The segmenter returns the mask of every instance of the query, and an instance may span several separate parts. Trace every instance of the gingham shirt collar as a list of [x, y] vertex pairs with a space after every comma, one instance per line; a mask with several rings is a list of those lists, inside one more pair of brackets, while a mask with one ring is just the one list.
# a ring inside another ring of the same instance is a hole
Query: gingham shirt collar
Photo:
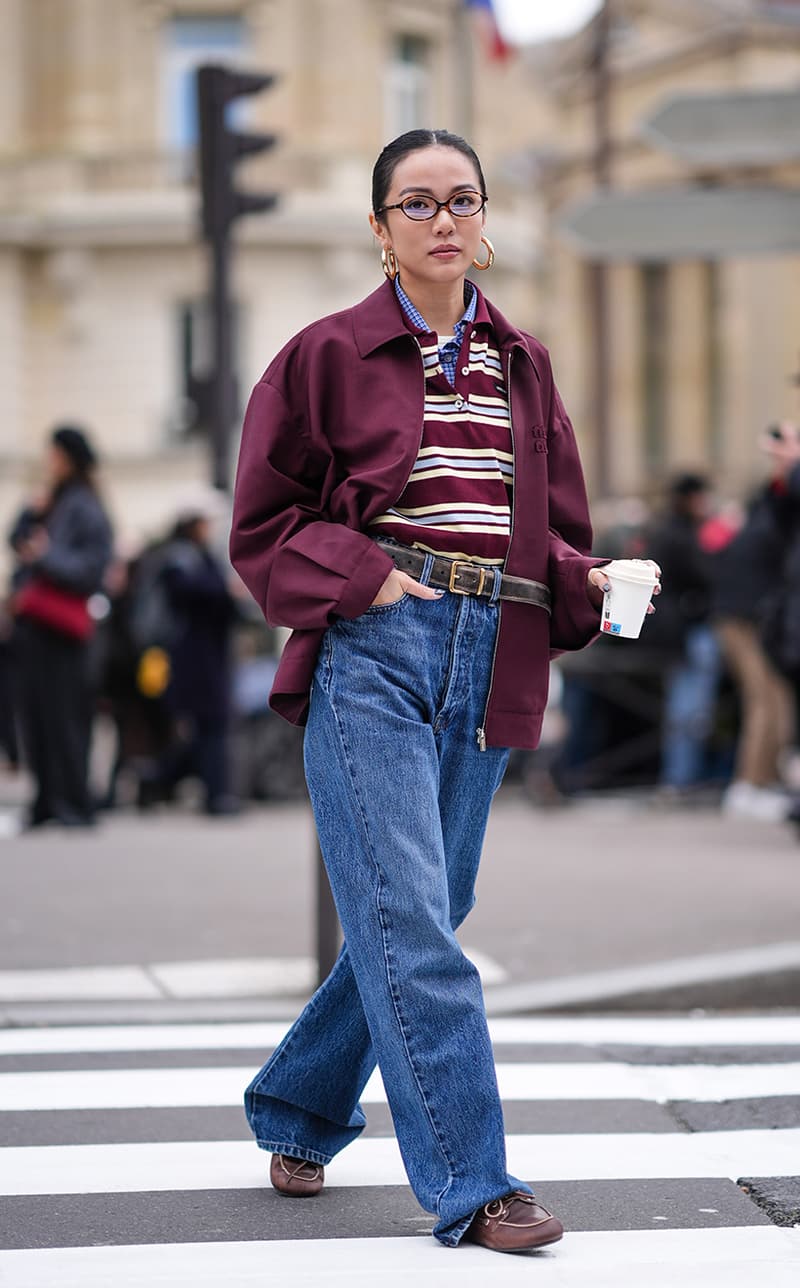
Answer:
[[[478, 298], [478, 293], [473, 283], [465, 278], [465, 295], [469, 296], [464, 312], [454, 328], [454, 339], [439, 347], [439, 354], [442, 368], [451, 386], [455, 381], [455, 372], [459, 353], [466, 328], [475, 320]], [[417, 331], [427, 334], [432, 334], [431, 329], [403, 289], [398, 276], [394, 282], [395, 291], [399, 302], [407, 319]]]

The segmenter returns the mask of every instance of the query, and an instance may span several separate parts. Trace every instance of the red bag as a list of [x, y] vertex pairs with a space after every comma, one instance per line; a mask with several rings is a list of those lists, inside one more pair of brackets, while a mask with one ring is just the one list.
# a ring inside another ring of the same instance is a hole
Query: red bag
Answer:
[[63, 589], [43, 579], [33, 579], [21, 588], [14, 599], [14, 609], [17, 616], [27, 618], [47, 627], [56, 632], [71, 638], [82, 640], [87, 640], [94, 630], [94, 622], [89, 613], [86, 597]]

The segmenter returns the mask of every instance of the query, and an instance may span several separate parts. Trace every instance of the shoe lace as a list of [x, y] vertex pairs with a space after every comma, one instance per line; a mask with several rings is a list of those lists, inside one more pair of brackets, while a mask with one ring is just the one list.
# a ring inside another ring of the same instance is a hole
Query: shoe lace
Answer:
[[519, 1191], [514, 1191], [500, 1198], [491, 1201], [485, 1205], [483, 1210], [487, 1217], [494, 1219], [505, 1220], [509, 1213], [512, 1201], [520, 1201], [534, 1206], [537, 1202], [535, 1197], [525, 1192]]
[[[320, 1171], [320, 1165], [314, 1163], [308, 1160], [296, 1159], [290, 1156], [280, 1155], [280, 1164], [283, 1170], [290, 1179], [298, 1179], [310, 1181], [318, 1178]], [[303, 1169], [312, 1169], [313, 1176], [302, 1176]], [[289, 1163], [295, 1165], [290, 1168]]]

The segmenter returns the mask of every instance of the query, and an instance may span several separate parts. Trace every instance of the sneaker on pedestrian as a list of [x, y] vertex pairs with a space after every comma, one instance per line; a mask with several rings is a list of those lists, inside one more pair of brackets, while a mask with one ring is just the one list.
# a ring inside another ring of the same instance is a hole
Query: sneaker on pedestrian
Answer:
[[791, 800], [781, 791], [773, 788], [757, 786], [741, 779], [731, 784], [723, 795], [722, 808], [726, 815], [752, 819], [764, 822], [779, 822], [785, 820], [791, 807]]

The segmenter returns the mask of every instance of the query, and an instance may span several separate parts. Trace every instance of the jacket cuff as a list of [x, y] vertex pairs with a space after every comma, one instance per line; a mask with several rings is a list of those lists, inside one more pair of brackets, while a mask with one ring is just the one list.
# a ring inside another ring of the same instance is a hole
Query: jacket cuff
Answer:
[[357, 618], [370, 607], [382, 585], [395, 566], [391, 557], [372, 540], [367, 538], [364, 545], [363, 553], [346, 584], [337, 609], [338, 616], [347, 619]]
[[587, 586], [588, 573], [591, 569], [603, 566], [612, 560], [575, 554], [559, 570], [559, 583], [556, 591], [552, 626], [553, 646], [556, 651], [581, 649], [593, 641], [601, 632], [602, 617], [601, 610], [594, 607], [588, 597]]

